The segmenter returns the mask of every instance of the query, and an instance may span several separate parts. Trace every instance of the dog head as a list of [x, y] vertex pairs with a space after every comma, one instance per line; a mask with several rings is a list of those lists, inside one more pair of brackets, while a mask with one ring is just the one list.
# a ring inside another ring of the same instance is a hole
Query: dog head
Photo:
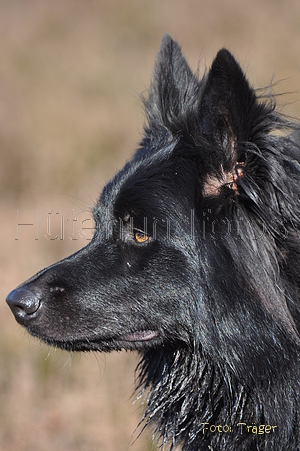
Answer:
[[[149, 93], [144, 101], [147, 120], [141, 145], [129, 162], [104, 188], [94, 209], [95, 233], [91, 242], [83, 249], [41, 271], [9, 294], [7, 301], [17, 320], [32, 334], [52, 345], [75, 351], [95, 350], [106, 351], [125, 349], [200, 348], [211, 360], [226, 365], [240, 378], [273, 371], [279, 356], [286, 360], [286, 347], [298, 342], [298, 318], [293, 300], [299, 285], [299, 273], [290, 262], [299, 253], [295, 225], [299, 223], [298, 187], [299, 173], [298, 145], [281, 133], [290, 125], [275, 112], [272, 101], [258, 99], [233, 56], [225, 48], [218, 53], [209, 71], [200, 80], [190, 69], [177, 44], [168, 36], [163, 37]], [[267, 350], [269, 356], [267, 364], [263, 361]]]

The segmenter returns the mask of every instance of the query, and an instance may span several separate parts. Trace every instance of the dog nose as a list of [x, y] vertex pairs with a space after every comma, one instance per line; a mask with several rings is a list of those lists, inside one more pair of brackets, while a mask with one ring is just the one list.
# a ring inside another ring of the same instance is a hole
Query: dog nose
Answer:
[[6, 299], [6, 301], [13, 313], [18, 323], [25, 326], [32, 320], [36, 318], [38, 310], [40, 306], [40, 300], [36, 294], [27, 288], [21, 287], [17, 288], [9, 293]]

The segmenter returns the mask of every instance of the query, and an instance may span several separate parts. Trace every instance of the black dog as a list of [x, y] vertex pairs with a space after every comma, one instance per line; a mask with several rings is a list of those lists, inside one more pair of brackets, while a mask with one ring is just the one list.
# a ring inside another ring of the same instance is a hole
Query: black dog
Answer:
[[200, 80], [191, 71], [178, 46], [168, 35], [162, 41], [149, 94], [145, 101], [147, 123], [141, 145], [132, 159], [104, 189], [94, 209], [95, 233], [91, 242], [82, 250], [40, 272], [10, 293], [7, 301], [17, 320], [32, 334], [54, 346], [73, 351], [137, 350], [142, 354], [138, 369], [140, 386], [149, 388], [147, 407], [143, 419], [145, 425], [155, 425], [157, 436], [171, 449], [178, 444], [185, 451], [232, 451], [243, 450], [294, 451], [300, 449], [299, 426], [300, 364], [299, 359], [300, 297], [300, 153], [296, 127], [275, 111], [274, 102], [268, 96], [258, 98], [232, 55], [224, 49], [219, 52], [207, 74]]

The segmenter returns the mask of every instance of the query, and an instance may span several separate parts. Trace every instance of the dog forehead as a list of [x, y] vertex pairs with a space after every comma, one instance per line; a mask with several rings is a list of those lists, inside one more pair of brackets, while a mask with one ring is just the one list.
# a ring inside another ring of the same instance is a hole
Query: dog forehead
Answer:
[[147, 190], [147, 184], [156, 177], [159, 179], [161, 176], [164, 164], [170, 159], [173, 150], [176, 145], [176, 140], [165, 145], [161, 145], [156, 151], [148, 147], [142, 147], [136, 151], [132, 159], [105, 185], [95, 206], [93, 212], [96, 222], [99, 221], [99, 217], [104, 218], [108, 220], [114, 217], [115, 204], [125, 190], [135, 192], [135, 199], [140, 195], [137, 191], [137, 186], [143, 185], [144, 189]]

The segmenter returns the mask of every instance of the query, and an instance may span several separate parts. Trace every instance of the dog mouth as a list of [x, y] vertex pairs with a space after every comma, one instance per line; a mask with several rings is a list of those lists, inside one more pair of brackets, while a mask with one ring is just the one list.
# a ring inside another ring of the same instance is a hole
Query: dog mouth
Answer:
[[143, 330], [139, 331], [136, 331], [113, 337], [106, 337], [91, 339], [81, 338], [83, 339], [74, 339], [70, 340], [66, 339], [62, 340], [58, 337], [52, 337], [54, 338], [30, 331], [31, 334], [46, 342], [48, 345], [60, 348], [64, 350], [77, 352], [92, 351], [109, 352], [114, 351], [118, 351], [123, 349], [128, 350], [141, 350], [153, 346], [153, 342], [157, 345], [160, 341], [160, 334], [158, 330]]
[[121, 341], [135, 342], [139, 342], [150, 341], [157, 337], [158, 337], [159, 333], [156, 329], [156, 331], [150, 330], [142, 330], [144, 331], [139, 331], [127, 334], [124, 335], [120, 337]]

